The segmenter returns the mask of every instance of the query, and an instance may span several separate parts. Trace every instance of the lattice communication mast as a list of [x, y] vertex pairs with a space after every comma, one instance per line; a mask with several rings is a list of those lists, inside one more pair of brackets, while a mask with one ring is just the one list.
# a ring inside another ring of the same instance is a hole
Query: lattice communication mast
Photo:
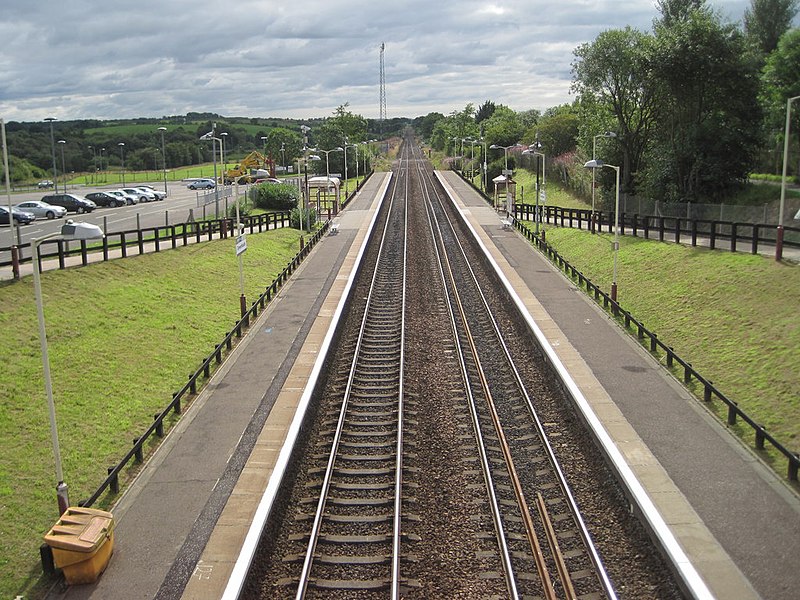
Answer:
[[379, 128], [382, 133], [383, 123], [386, 118], [386, 102], [385, 79], [384, 61], [385, 47], [385, 43], [382, 43], [380, 47], [380, 95]]

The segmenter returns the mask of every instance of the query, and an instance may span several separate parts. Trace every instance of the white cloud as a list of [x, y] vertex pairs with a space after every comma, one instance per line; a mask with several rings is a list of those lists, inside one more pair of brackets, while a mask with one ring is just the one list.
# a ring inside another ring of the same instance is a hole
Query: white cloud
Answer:
[[[280, 4], [258, 0], [241, 0], [232, 6], [208, 0], [138, 0], [134, 2], [102, 2], [98, 0], [67, 0], [43, 2], [4, 0], [4, 16], [0, 26], [0, 116], [7, 120], [115, 118], [179, 114], [191, 111], [213, 111], [224, 115], [308, 117], [329, 115], [340, 104], [349, 103], [352, 110], [372, 119], [378, 114], [379, 46], [386, 42], [387, 116], [414, 116], [436, 111], [445, 113], [488, 100], [520, 110], [547, 107], [570, 101], [572, 51], [604, 30], [629, 25], [646, 31], [657, 16], [654, 0], [563, 0], [557, 3], [541, 0], [516, 0], [440, 2], [417, 0], [388, 4], [350, 0], [304, 0]], [[748, 0], [709, 0], [728, 20], [739, 20]]]

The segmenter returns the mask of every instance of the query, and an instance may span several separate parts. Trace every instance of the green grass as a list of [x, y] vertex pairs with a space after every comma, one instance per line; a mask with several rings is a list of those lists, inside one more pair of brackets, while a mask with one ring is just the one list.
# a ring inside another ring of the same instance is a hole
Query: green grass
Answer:
[[[73, 504], [89, 496], [106, 477], [106, 467], [116, 464], [131, 447], [132, 440], [150, 425], [154, 414], [161, 411], [239, 317], [239, 278], [233, 238], [64, 271], [45, 272], [42, 279], [52, 376], [65, 477]], [[27, 599], [41, 595], [42, 585], [38, 549], [44, 535], [56, 520], [55, 475], [45, 398], [32, 282], [29, 276], [20, 282], [0, 284], [0, 325], [5, 333], [0, 356], [0, 398], [0, 506], [5, 517], [0, 524], [0, 597], [8, 599], [22, 593]], [[298, 230], [284, 229], [248, 236], [248, 250], [243, 256], [247, 299], [252, 302], [286, 265], [299, 248]], [[112, 499], [104, 498], [99, 506], [108, 506]]]
[[[800, 267], [779, 263], [767, 257], [702, 249], [623, 236], [618, 258], [618, 298], [621, 305], [704, 376], [792, 451], [800, 451], [800, 379], [796, 375], [800, 357], [800, 321], [796, 312], [800, 302]], [[604, 290], [610, 291], [613, 259], [611, 234], [594, 235], [573, 229], [547, 228], [547, 239], [566, 259]], [[736, 427], [751, 446], [754, 436], [750, 427]], [[786, 461], [782, 458], [773, 464], [779, 473], [785, 473]], [[721, 403], [715, 403], [716, 411], [722, 415]], [[692, 390], [702, 397], [702, 389]]]

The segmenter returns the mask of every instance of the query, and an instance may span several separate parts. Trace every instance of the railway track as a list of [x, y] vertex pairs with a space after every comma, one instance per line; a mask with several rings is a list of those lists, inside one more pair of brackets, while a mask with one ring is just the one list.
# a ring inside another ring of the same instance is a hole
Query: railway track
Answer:
[[[327, 375], [316, 398], [316, 420], [308, 428], [279, 509], [271, 516], [240, 598], [389, 598], [472, 597], [611, 599], [617, 596], [548, 435], [562, 436], [562, 424], [549, 411], [540, 417], [537, 404], [553, 395], [553, 386], [541, 384], [550, 375], [506, 339], [513, 326], [502, 297], [486, 293], [492, 286], [478, 267], [474, 251], [463, 245], [457, 217], [444, 199], [427, 163], [413, 144], [406, 143], [345, 317], [334, 356], [327, 360]], [[680, 597], [666, 584], [664, 598]], [[579, 472], [578, 481], [592, 475]]]

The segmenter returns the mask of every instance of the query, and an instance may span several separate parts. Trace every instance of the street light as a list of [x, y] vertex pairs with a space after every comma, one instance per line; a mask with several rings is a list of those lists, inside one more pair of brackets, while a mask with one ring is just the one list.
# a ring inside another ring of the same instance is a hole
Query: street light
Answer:
[[286, 175], [287, 168], [285, 154], [285, 143], [283, 142], [282, 141], [280, 149], [282, 158], [282, 164], [284, 171], [284, 175]]
[[64, 146], [67, 142], [64, 140], [58, 140], [58, 144], [59, 144], [61, 149], [62, 167], [62, 173], [64, 177], [64, 194], [67, 191], [66, 186], [66, 172], [65, 167], [64, 150]]
[[[593, 168], [592, 173], [592, 209], [590, 221], [590, 229], [591, 233], [595, 233], [595, 171]], [[615, 132], [607, 131], [607, 132], [593, 136], [593, 142], [592, 159], [596, 160], [596, 142], [598, 138], [616, 138], [617, 136]]]
[[166, 169], [165, 146], [165, 137], [166, 127], [161, 127], [157, 128], [161, 133], [161, 139], [162, 161], [162, 166], [164, 182], [164, 187], [165, 195], [167, 192], [167, 180]]
[[488, 187], [488, 153], [486, 141], [484, 137], [480, 137], [480, 141], [483, 145], [483, 161], [482, 165], [483, 171], [483, 190], [485, 194]]
[[58, 192], [57, 181], [57, 170], [56, 163], [55, 146], [53, 126], [53, 121], [58, 119], [51, 117], [49, 117], [44, 119], [44, 120], [49, 122], [50, 126], [51, 148], [52, 159], [53, 169], [54, 192], [57, 193]]
[[[328, 150], [313, 148], [309, 149], [314, 152], [320, 152], [325, 153], [326, 167], [326, 196], [328, 192], [330, 184], [329, 159], [329, 155], [331, 152], [342, 151], [342, 147], [338, 147]], [[338, 196], [337, 201], [338, 203]], [[338, 212], [338, 205], [337, 210]]]
[[[613, 263], [613, 270], [611, 294], [611, 298], [616, 304], [617, 296], [617, 258], [619, 247], [619, 194], [620, 172], [620, 167], [604, 163], [598, 159], [593, 159], [586, 162], [584, 166], [586, 168], [595, 169], [605, 167], [614, 169], [616, 178], [615, 185], [616, 196], [615, 197], [615, 231]], [[617, 313], [617, 308], [615, 304], [614, 309], [615, 316]]]
[[[536, 157], [536, 171], [535, 204], [535, 234], [539, 235], [539, 223], [542, 221], [540, 207], [540, 199], [546, 202], [546, 169], [545, 154], [539, 151], [543, 146], [538, 140], [529, 148], [521, 153], [531, 155]], [[540, 192], [540, 161], [541, 165], [542, 184]], [[544, 226], [542, 223], [542, 232], [544, 235]], [[531, 148], [536, 148], [536, 150], [531, 150]], [[541, 162], [539, 159], [541, 156]]]
[[122, 186], [125, 187], [125, 176], [124, 153], [124, 148], [125, 144], [121, 141], [118, 145], [120, 149], [121, 157], [121, 169], [122, 167], [121, 176]]
[[[103, 155], [106, 149], [103, 147], [101, 147], [100, 152], [100, 171], [104, 173], [104, 172], [103, 167]], [[104, 183], [106, 179], [104, 174], [103, 179]]]
[[790, 128], [791, 104], [795, 100], [800, 99], [800, 96], [795, 96], [787, 99], [784, 141], [783, 162], [781, 190], [779, 210], [779, 220], [776, 237], [776, 261], [782, 260], [782, 254], [784, 231], [783, 221], [786, 185], [788, 158], [788, 152]]
[[39, 329], [39, 335], [43, 365], [45, 389], [48, 405], [51, 436], [53, 446], [57, 483], [56, 490], [59, 509], [59, 514], [63, 514], [69, 506], [68, 487], [64, 481], [59, 443], [53, 394], [44, 317], [39, 260], [39, 245], [46, 240], [60, 235], [67, 240], [83, 240], [103, 238], [103, 232], [98, 226], [86, 223], [78, 223], [68, 220], [60, 230], [31, 240], [33, 263], [33, 279]]
[[221, 132], [220, 135], [221, 152], [222, 174], [222, 179], [224, 185], [225, 181], [226, 168], [224, 152], [224, 142], [228, 135], [228, 132]]

